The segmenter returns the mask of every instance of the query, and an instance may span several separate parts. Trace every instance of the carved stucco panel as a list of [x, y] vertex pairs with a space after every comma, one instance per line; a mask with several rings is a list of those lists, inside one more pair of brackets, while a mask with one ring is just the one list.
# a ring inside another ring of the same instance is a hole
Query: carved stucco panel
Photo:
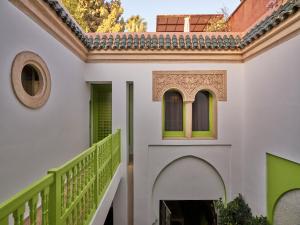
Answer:
[[184, 101], [194, 101], [195, 96], [199, 90], [208, 90], [212, 92], [216, 97], [218, 101], [227, 101], [227, 78], [225, 70], [215, 70], [203, 71], [199, 71], [153, 71], [153, 101], [161, 101], [165, 92], [171, 89], [175, 89], [179, 91], [182, 95]]

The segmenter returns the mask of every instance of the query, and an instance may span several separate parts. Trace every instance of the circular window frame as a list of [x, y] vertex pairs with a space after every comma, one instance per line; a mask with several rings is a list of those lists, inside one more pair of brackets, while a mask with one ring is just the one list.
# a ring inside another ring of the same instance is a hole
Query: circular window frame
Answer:
[[[18, 54], [15, 58], [12, 65], [11, 74], [12, 87], [17, 98], [22, 104], [30, 108], [35, 109], [42, 107], [47, 101], [50, 95], [51, 87], [51, 80], [49, 71], [47, 66], [43, 59], [40, 56], [33, 52], [25, 51]], [[34, 96], [29, 95], [25, 90], [22, 83], [22, 74], [23, 68], [27, 65], [29, 65], [36, 69], [39, 76], [40, 83], [39, 88], [37, 92]]]

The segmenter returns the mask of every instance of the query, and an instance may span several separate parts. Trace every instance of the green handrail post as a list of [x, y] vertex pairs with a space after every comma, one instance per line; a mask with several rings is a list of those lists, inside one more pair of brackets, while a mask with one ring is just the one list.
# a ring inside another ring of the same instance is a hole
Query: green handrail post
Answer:
[[52, 174], [54, 178], [54, 183], [50, 186], [49, 199], [49, 224], [54, 225], [63, 225], [60, 223], [61, 211], [61, 178], [58, 174], [56, 170], [57, 169], [53, 169], [48, 171], [48, 174]]
[[[108, 164], [109, 172], [108, 170], [109, 176], [109, 180], [111, 180], [112, 176], [112, 153], [111, 155], [112, 149], [112, 135], [111, 133], [108, 137], [108, 141], [109, 145], [108, 144], [108, 149], [105, 150], [108, 151], [109, 151], [107, 155], [108, 155], [109, 159], [108, 157], [108, 161], [109, 165]], [[108, 185], [107, 183], [106, 185]]]
[[118, 145], [119, 143], [118, 148], [118, 158], [119, 156], [118, 160], [118, 164], [120, 164], [121, 160], [121, 129], [119, 129], [117, 130], [118, 138]]
[[100, 201], [98, 193], [99, 187], [99, 176], [98, 172], [99, 164], [99, 151], [98, 146], [97, 144], [93, 144], [94, 150], [94, 171], [93, 169], [95, 177], [94, 186], [94, 199], [96, 208], [97, 208], [99, 201]]
[[110, 166], [111, 170], [111, 174], [110, 178], [112, 179], [113, 175], [113, 135], [111, 135], [110, 143], [111, 141], [110, 146], [110, 159], [111, 157], [110, 161], [111, 165]]

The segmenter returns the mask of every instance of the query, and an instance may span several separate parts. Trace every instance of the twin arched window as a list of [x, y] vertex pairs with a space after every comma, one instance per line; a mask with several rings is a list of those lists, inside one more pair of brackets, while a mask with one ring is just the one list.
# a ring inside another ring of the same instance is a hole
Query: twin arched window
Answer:
[[[200, 91], [196, 94], [194, 102], [192, 103], [192, 107], [188, 107], [185, 105], [190, 103], [184, 103], [182, 96], [178, 91], [174, 90], [170, 90], [165, 93], [164, 97], [163, 128], [163, 137], [187, 137], [187, 133], [191, 133], [191, 137], [199, 137], [210, 138], [214, 136], [214, 121], [213, 108], [214, 104], [213, 97], [208, 91]], [[186, 122], [190, 123], [191, 121], [190, 127]]]

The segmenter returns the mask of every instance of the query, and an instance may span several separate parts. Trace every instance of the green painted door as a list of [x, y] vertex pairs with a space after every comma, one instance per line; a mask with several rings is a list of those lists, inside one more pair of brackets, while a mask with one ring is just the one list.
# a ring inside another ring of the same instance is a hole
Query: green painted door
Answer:
[[91, 87], [91, 142], [92, 144], [97, 142], [101, 140], [107, 136], [112, 133], [112, 88], [111, 84], [93, 84]]

